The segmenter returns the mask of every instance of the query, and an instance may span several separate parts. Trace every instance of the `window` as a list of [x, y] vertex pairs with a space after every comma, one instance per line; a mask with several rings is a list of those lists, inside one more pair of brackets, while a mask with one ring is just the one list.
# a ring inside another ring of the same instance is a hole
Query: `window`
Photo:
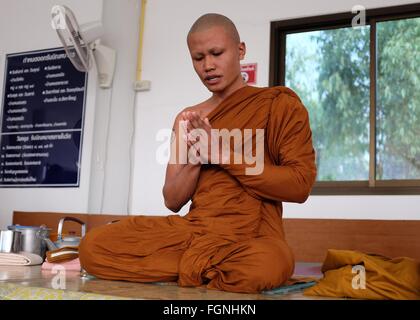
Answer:
[[272, 22], [271, 32], [270, 85], [287, 85], [299, 95], [309, 112], [318, 171], [317, 179], [312, 194], [420, 194], [420, 4], [366, 11], [366, 24], [352, 27], [351, 23], [356, 14], [348, 13], [284, 21]]

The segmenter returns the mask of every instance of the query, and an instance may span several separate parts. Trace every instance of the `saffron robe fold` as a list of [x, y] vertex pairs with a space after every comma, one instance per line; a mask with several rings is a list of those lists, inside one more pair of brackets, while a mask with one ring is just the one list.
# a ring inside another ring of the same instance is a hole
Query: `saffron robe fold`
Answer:
[[402, 257], [390, 258], [380, 255], [363, 253], [358, 251], [329, 249], [325, 260], [322, 267], [324, 277], [314, 286], [305, 290], [304, 295], [312, 296], [347, 297], [361, 299], [373, 299], [375, 300], [384, 299], [403, 300], [401, 299], [420, 300], [420, 262], [408, 257]]
[[285, 241], [282, 223], [282, 201], [302, 203], [307, 199], [316, 177], [315, 155], [307, 111], [296, 94], [286, 87], [261, 88], [246, 86], [236, 91], [228, 97], [207, 116], [213, 129], [253, 129], [253, 149], [255, 154], [256, 138], [256, 129], [264, 129], [264, 169], [259, 175], [250, 175], [245, 171], [256, 164], [210, 164], [202, 165], [197, 185], [188, 214], [183, 217], [178, 215], [160, 216], [135, 216], [124, 219], [117, 223], [96, 228], [90, 231], [81, 242], [79, 252], [82, 267], [88, 272], [100, 278], [143, 282], [178, 281], [179, 286], [198, 286], [204, 284], [209, 288], [238, 292], [258, 292], [271, 289], [285, 283], [293, 273], [294, 267], [293, 253]]

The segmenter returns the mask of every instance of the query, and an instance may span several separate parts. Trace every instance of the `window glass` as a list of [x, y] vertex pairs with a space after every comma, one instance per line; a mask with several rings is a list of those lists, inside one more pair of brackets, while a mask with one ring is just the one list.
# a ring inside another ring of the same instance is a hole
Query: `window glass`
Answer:
[[376, 161], [376, 179], [380, 180], [401, 179], [420, 179], [420, 18], [396, 20], [377, 23], [377, 105], [376, 109], [377, 125], [376, 146], [377, 150]]
[[355, 28], [342, 28], [287, 34], [286, 39], [286, 49], [285, 84], [296, 92], [301, 98], [309, 112], [314, 146], [317, 155], [318, 181], [336, 181], [369, 180], [369, 132], [370, 82], [369, 78], [370, 50], [369, 25]]

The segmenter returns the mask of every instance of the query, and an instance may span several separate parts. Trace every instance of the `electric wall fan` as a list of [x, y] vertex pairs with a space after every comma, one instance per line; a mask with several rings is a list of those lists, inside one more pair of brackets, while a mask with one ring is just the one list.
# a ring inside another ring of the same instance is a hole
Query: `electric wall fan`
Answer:
[[105, 46], [100, 43], [100, 37], [103, 32], [102, 23], [97, 21], [79, 25], [73, 12], [68, 7], [61, 5], [56, 5], [51, 9], [52, 19], [51, 25], [56, 31], [60, 39], [68, 57], [71, 61], [76, 69], [82, 72], [86, 72], [91, 68], [92, 60], [95, 62], [98, 74], [99, 87], [103, 88], [107, 88], [111, 87], [115, 68], [116, 58], [116, 50]]

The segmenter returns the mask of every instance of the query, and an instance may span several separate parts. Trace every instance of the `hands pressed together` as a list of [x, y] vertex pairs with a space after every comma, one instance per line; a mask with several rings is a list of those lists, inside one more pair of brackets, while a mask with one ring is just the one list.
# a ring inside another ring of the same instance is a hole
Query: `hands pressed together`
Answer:
[[217, 161], [218, 162], [222, 153], [220, 145], [220, 138], [218, 134], [215, 134], [207, 117], [202, 119], [198, 113], [194, 111], [186, 111], [181, 114], [181, 130], [182, 137], [187, 145], [189, 162], [193, 164], [198, 164], [211, 163]]

